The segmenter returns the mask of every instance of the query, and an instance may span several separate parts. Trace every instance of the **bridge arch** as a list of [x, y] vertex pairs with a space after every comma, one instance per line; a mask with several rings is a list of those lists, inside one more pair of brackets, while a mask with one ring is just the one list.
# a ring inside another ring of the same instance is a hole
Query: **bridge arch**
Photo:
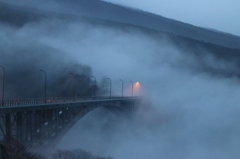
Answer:
[[121, 112], [130, 116], [131, 116], [132, 111], [133, 113], [136, 108], [140, 99], [136, 97], [129, 98], [117, 98], [107, 99], [89, 100], [69, 102], [51, 103], [42, 104], [26, 105], [11, 106], [5, 107], [0, 107], [0, 131], [2, 136], [6, 136], [15, 138], [21, 143], [29, 145], [33, 147], [39, 147], [49, 145], [56, 145], [60, 140], [80, 119], [91, 111], [97, 108], [102, 107], [109, 109], [110, 111]]
[[63, 128], [63, 129], [54, 140], [53, 142], [52, 140], [51, 146], [55, 147], [62, 139], [74, 125], [86, 115], [99, 108], [104, 108], [108, 110], [113, 113], [117, 114], [119, 113], [126, 116], [130, 118], [130, 112], [127, 110], [122, 108], [122, 107], [114, 105], [97, 105], [93, 107], [87, 107], [80, 112], [73, 118], [72, 119], [68, 124], [68, 125]]

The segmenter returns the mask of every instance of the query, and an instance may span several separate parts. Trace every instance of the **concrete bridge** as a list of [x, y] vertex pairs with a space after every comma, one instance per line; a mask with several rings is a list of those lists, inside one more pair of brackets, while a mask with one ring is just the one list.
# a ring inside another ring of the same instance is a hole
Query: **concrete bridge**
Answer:
[[74, 101], [71, 99], [63, 98], [59, 99], [53, 98], [46, 101], [43, 99], [22, 99], [4, 100], [4, 106], [0, 108], [0, 132], [1, 138], [13, 138], [17, 140], [21, 143], [33, 147], [45, 146], [46, 145], [53, 146], [57, 144], [67, 132], [71, 129], [73, 125], [85, 115], [91, 111], [99, 107], [104, 107], [112, 111], [117, 112], [122, 112], [130, 116], [137, 108], [140, 98], [138, 97], [114, 97], [110, 98], [97, 98], [93, 100], [92, 98], [85, 98]]

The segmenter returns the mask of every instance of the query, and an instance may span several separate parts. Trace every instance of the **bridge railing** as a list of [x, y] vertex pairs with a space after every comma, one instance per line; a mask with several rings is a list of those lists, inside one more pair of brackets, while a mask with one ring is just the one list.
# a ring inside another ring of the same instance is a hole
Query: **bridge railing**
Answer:
[[[3, 106], [9, 106], [26, 105], [35, 105], [39, 104], [54, 103], [74, 102], [81, 101], [92, 100], [109, 99], [109, 97], [103, 96], [99, 96], [95, 97], [95, 99], [91, 96], [84, 96], [75, 99], [67, 97], [59, 97], [47, 98], [45, 103], [45, 99], [43, 98], [21, 98], [9, 99], [5, 99], [3, 103]], [[129, 99], [129, 96], [121, 97], [117, 96], [113, 96], [111, 99], [115, 99], [126, 98], [128, 97]]]
[[[17, 98], [15, 99], [8, 99], [4, 100], [4, 106], [11, 106], [24, 105], [28, 105], [43, 104], [45, 103], [45, 99], [43, 98]], [[73, 101], [73, 99], [69, 98], [47, 98], [46, 103], [52, 103], [67, 102]]]

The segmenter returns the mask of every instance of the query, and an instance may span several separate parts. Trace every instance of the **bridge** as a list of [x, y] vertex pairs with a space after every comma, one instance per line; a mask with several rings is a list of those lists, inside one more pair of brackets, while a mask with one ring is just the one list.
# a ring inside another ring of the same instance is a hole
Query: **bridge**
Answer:
[[0, 107], [0, 132], [1, 138], [13, 138], [17, 140], [21, 143], [33, 147], [39, 147], [48, 145], [53, 146], [57, 144], [62, 138], [72, 127], [79, 120], [85, 115], [91, 111], [99, 107], [105, 107], [111, 111], [118, 112], [122, 112], [129, 116], [136, 110], [141, 97], [125, 97], [97, 98], [93, 99], [88, 97], [76, 100], [68, 98], [50, 98], [46, 100], [42, 99], [20, 99], [4, 100], [4, 106]]

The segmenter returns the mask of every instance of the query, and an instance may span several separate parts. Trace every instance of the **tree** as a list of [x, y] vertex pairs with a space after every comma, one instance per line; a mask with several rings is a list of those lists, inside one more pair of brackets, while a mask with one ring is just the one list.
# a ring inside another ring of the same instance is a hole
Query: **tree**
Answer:
[[0, 143], [1, 147], [0, 152], [0, 159], [46, 159], [45, 157], [39, 154], [34, 153], [30, 152], [30, 147], [27, 147], [21, 144], [16, 140], [12, 138], [4, 138]]

